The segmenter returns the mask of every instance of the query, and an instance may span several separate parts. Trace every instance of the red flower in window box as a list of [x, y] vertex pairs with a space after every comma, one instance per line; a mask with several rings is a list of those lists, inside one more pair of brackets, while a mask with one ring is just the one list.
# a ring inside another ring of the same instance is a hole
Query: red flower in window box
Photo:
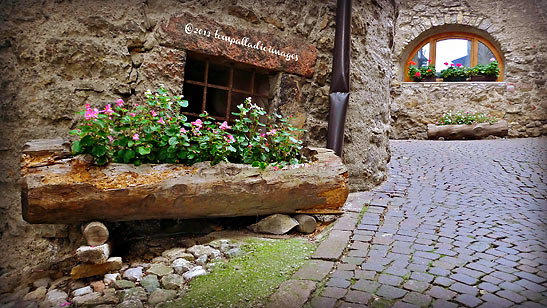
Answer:
[[417, 72], [416, 72], [414, 76], [417, 77], [421, 77], [421, 75], [419, 71]]

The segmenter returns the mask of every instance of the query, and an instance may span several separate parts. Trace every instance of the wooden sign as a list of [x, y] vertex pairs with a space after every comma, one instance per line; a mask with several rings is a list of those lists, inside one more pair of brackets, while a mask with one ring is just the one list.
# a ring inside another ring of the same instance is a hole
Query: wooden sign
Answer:
[[227, 25], [222, 25], [209, 18], [187, 14], [170, 18], [167, 25], [162, 25], [164, 36], [164, 45], [175, 48], [187, 50], [209, 55], [220, 56], [233, 60], [272, 70], [283, 71], [309, 77], [313, 76], [316, 60], [316, 47], [302, 40], [292, 38], [288, 39], [279, 37], [271, 33], [264, 33], [249, 29], [240, 29]]

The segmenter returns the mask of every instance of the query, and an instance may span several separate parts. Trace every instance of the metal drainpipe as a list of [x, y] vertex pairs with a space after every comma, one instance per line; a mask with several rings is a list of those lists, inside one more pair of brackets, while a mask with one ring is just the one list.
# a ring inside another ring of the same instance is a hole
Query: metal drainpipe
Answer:
[[333, 64], [330, 91], [329, 98], [330, 106], [328, 127], [327, 148], [333, 149], [338, 156], [342, 156], [344, 136], [344, 128], [346, 117], [347, 107], [349, 102], [350, 86], [349, 69], [350, 71], [350, 33], [352, 0], [337, 0], [335, 41], [333, 53]]

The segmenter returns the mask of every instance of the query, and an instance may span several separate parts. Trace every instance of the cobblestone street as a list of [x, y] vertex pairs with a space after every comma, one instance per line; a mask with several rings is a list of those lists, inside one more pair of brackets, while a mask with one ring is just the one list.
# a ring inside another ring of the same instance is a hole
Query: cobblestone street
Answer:
[[[391, 141], [392, 156], [389, 180], [372, 192], [351, 194], [346, 207], [347, 213], [337, 222], [328, 238], [320, 245], [311, 262], [316, 272], [332, 263], [335, 270], [326, 277], [324, 287], [319, 289], [308, 304], [314, 307], [362, 307], [366, 306], [423, 307], [546, 307], [547, 301], [547, 138], [494, 140], [454, 142], [426, 141]], [[312, 266], [305, 266], [295, 275], [303, 279]], [[359, 221], [363, 205], [369, 205]], [[345, 240], [349, 248], [339, 244]]]

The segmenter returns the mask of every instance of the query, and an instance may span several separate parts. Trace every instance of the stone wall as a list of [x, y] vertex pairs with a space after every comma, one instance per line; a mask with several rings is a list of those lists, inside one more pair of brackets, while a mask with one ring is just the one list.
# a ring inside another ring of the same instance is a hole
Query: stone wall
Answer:
[[[392, 126], [391, 139], [426, 139], [426, 124], [435, 122], [441, 114], [449, 110], [483, 112], [507, 121], [509, 125], [509, 137], [529, 137], [547, 134], [547, 1], [452, 1], [446, 0], [420, 1], [399, 1], [393, 58], [395, 72], [391, 90], [393, 101], [391, 107]], [[426, 37], [445, 31], [462, 31], [481, 35], [498, 47], [501, 52], [505, 66], [503, 83], [414, 83], [404, 82], [404, 65], [412, 49]]]
[[[0, 107], [0, 172], [3, 176], [0, 180], [0, 258], [1, 292], [23, 276], [65, 259], [79, 239], [78, 226], [56, 225], [29, 225], [21, 219], [19, 159], [21, 146], [28, 140], [64, 136], [78, 124], [74, 113], [81, 110], [85, 103], [100, 107], [121, 97], [128, 103], [139, 102], [145, 90], [163, 84], [174, 94], [180, 94], [184, 77], [185, 50], [172, 43], [162, 27], [173, 17], [187, 13], [212, 19], [221, 24], [269, 34], [282, 41], [299, 40], [315, 46], [317, 59], [308, 77], [288, 72], [275, 73], [270, 109], [294, 115], [295, 124], [308, 130], [303, 139], [311, 146], [325, 146], [328, 114], [328, 96], [334, 37], [335, 1], [260, 1], [196, 0], [192, 1], [154, 0], [129, 3], [121, 0], [107, 1], [14, 1], [0, 2], [0, 71], [1, 76]], [[385, 166], [389, 159], [387, 136], [389, 121], [389, 90], [394, 11], [393, 3], [386, 0], [354, 1], [352, 49], [352, 91], [347, 123], [344, 158], [349, 169], [353, 189], [366, 189], [378, 184], [387, 176]], [[369, 67], [380, 68], [369, 74]]]

